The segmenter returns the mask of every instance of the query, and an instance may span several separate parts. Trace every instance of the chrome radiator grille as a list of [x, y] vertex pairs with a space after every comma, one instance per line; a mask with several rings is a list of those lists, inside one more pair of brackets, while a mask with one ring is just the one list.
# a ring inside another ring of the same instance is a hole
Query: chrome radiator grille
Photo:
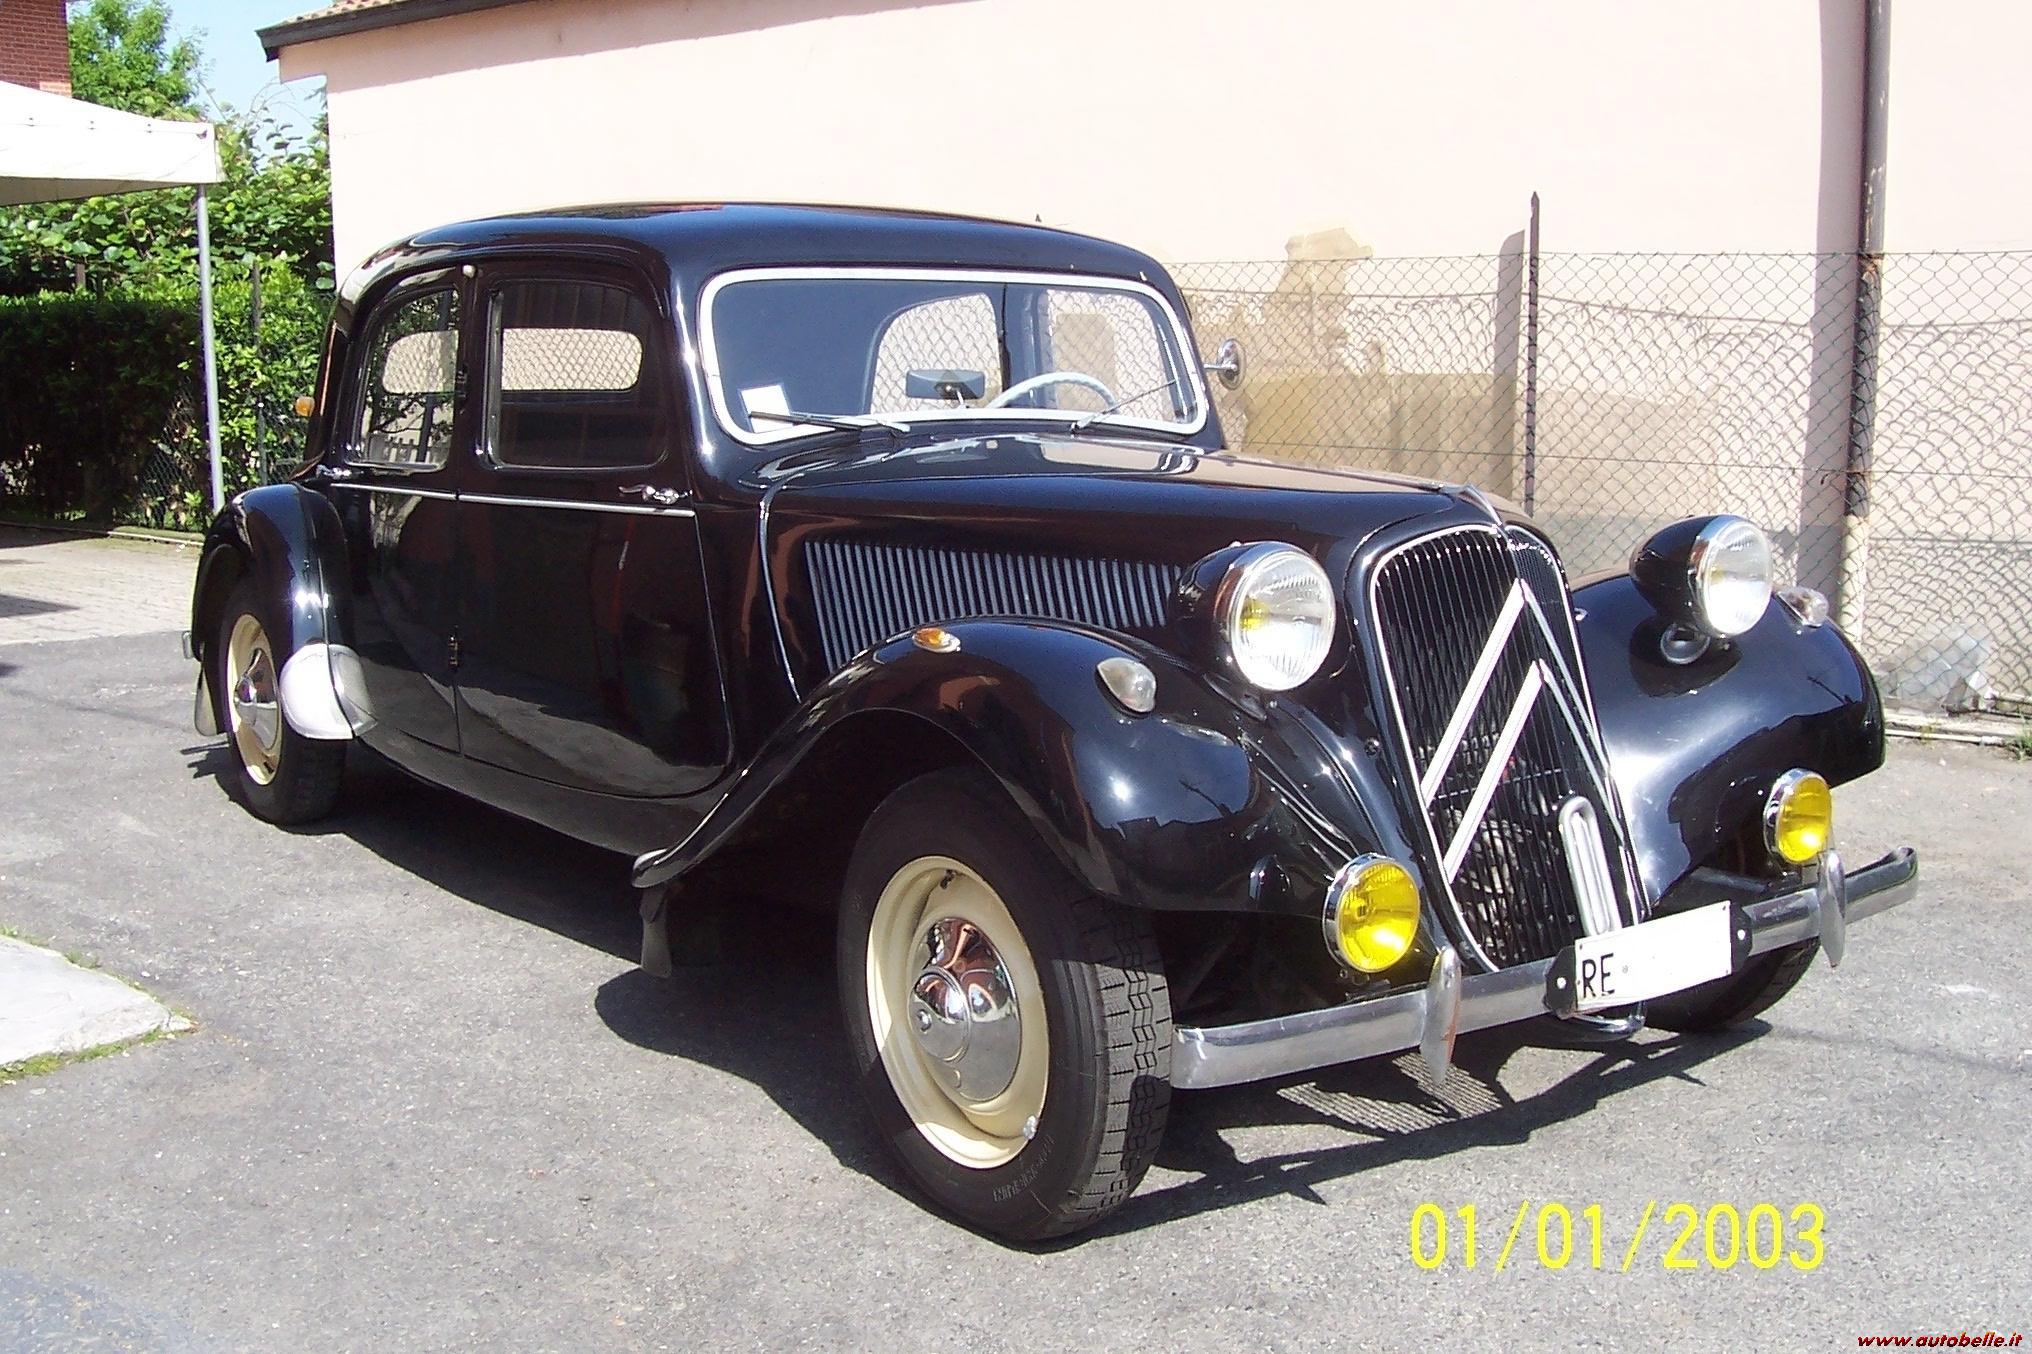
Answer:
[[1048, 618], [1125, 631], [1152, 631], [1165, 624], [1170, 597], [1184, 572], [1179, 567], [1154, 563], [911, 546], [829, 539], [809, 542], [804, 551], [816, 603], [824, 661], [834, 672], [866, 648], [924, 624], [993, 615]]
[[[1468, 941], [1493, 968], [1549, 958], [1585, 931], [1607, 930], [1632, 918], [1636, 890], [1578, 660], [1578, 646], [1562, 572], [1544, 546], [1526, 534], [1472, 526], [1420, 538], [1386, 556], [1370, 576], [1369, 599], [1386, 700], [1395, 708], [1412, 815], [1428, 827], [1428, 874], [1437, 878]], [[1599, 859], [1572, 869], [1561, 818], [1578, 812], [1577, 799], [1592, 808], [1602, 843]]]

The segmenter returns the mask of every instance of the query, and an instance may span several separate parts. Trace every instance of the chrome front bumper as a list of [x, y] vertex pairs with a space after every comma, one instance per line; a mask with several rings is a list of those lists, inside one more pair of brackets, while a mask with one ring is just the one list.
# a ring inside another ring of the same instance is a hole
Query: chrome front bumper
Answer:
[[[1237, 1084], [1419, 1048], [1434, 1083], [1445, 1078], [1457, 1035], [1545, 1015], [1562, 1015], [1554, 971], [1572, 966], [1571, 948], [1554, 958], [1486, 974], [1464, 975], [1453, 947], [1443, 945], [1425, 988], [1319, 1010], [1234, 1025], [1174, 1029], [1172, 1084], [1185, 1090]], [[1846, 873], [1837, 854], [1825, 855], [1810, 886], [1741, 905], [1736, 968], [1753, 956], [1816, 938], [1833, 966], [1842, 961], [1847, 925], [1911, 900], [1917, 892], [1918, 861], [1913, 849], [1903, 848], [1868, 866]]]

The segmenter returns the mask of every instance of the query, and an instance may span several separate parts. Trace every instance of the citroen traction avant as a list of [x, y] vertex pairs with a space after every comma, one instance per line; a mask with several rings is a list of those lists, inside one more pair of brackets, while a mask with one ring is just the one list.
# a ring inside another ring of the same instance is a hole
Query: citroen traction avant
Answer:
[[471, 222], [426, 232], [374, 257], [340, 290], [300, 472], [235, 498], [209, 529], [192, 609], [199, 728], [226, 735], [246, 804], [278, 823], [329, 813], [355, 742], [425, 779], [634, 858], [647, 966], [667, 968], [669, 934], [731, 870], [768, 886], [756, 928], [833, 924], [850, 1069], [906, 1172], [939, 1207], [992, 1234], [1033, 1239], [1090, 1226], [1129, 1196], [1157, 1151], [1171, 1095], [1415, 1049], [1443, 1077], [1457, 1037], [1511, 1021], [1559, 1020], [1570, 1037], [1720, 1028], [1770, 1007], [1821, 953], [1839, 963], [1850, 924], [1913, 896], [1918, 868], [1909, 849], [1853, 869], [1835, 851], [1831, 788], [1882, 763], [1883, 713], [1868, 670], [1809, 588], [1777, 588], [1764, 533], [1726, 514], [1664, 525], [1617, 574], [1571, 581], [1552, 542], [1521, 512], [1466, 485], [1250, 459], [1227, 451], [1207, 380], [1239, 381], [1244, 355], [1230, 343], [1204, 363], [1165, 269], [1134, 249], [1040, 227], [862, 209], [706, 205], [609, 207]]

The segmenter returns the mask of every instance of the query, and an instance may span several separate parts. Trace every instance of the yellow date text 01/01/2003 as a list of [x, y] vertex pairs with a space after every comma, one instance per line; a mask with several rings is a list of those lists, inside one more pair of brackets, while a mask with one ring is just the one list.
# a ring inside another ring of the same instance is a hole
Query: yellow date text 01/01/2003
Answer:
[[1477, 1206], [1468, 1203], [1449, 1210], [1436, 1203], [1420, 1203], [1410, 1215], [1409, 1254], [1419, 1269], [1434, 1270], [1453, 1265], [1470, 1271], [1487, 1265], [1500, 1272], [1516, 1261], [1556, 1271], [1571, 1267], [1628, 1272], [1642, 1259], [1648, 1267], [1654, 1254], [1663, 1270], [1731, 1270], [1741, 1265], [1764, 1271], [1786, 1266], [1803, 1273], [1817, 1269], [1825, 1259], [1824, 1212], [1817, 1203], [1799, 1202], [1787, 1209], [1764, 1201], [1743, 1207], [1724, 1202], [1701, 1207], [1689, 1202], [1648, 1201], [1623, 1236], [1598, 1203], [1576, 1209], [1558, 1201], [1520, 1201], [1492, 1258], [1484, 1248]]

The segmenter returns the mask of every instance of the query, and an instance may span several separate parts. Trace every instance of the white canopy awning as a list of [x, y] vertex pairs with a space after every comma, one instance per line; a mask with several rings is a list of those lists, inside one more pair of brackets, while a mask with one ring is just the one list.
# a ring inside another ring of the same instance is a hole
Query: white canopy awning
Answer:
[[221, 175], [216, 136], [210, 123], [146, 118], [18, 85], [0, 83], [0, 205], [86, 198], [167, 187], [218, 183]]
[[196, 220], [199, 250], [202, 359], [212, 504], [215, 510], [223, 506], [223, 492], [206, 187], [222, 181], [216, 134], [210, 123], [152, 119], [0, 81], [0, 205], [69, 200], [190, 185], [197, 187]]

